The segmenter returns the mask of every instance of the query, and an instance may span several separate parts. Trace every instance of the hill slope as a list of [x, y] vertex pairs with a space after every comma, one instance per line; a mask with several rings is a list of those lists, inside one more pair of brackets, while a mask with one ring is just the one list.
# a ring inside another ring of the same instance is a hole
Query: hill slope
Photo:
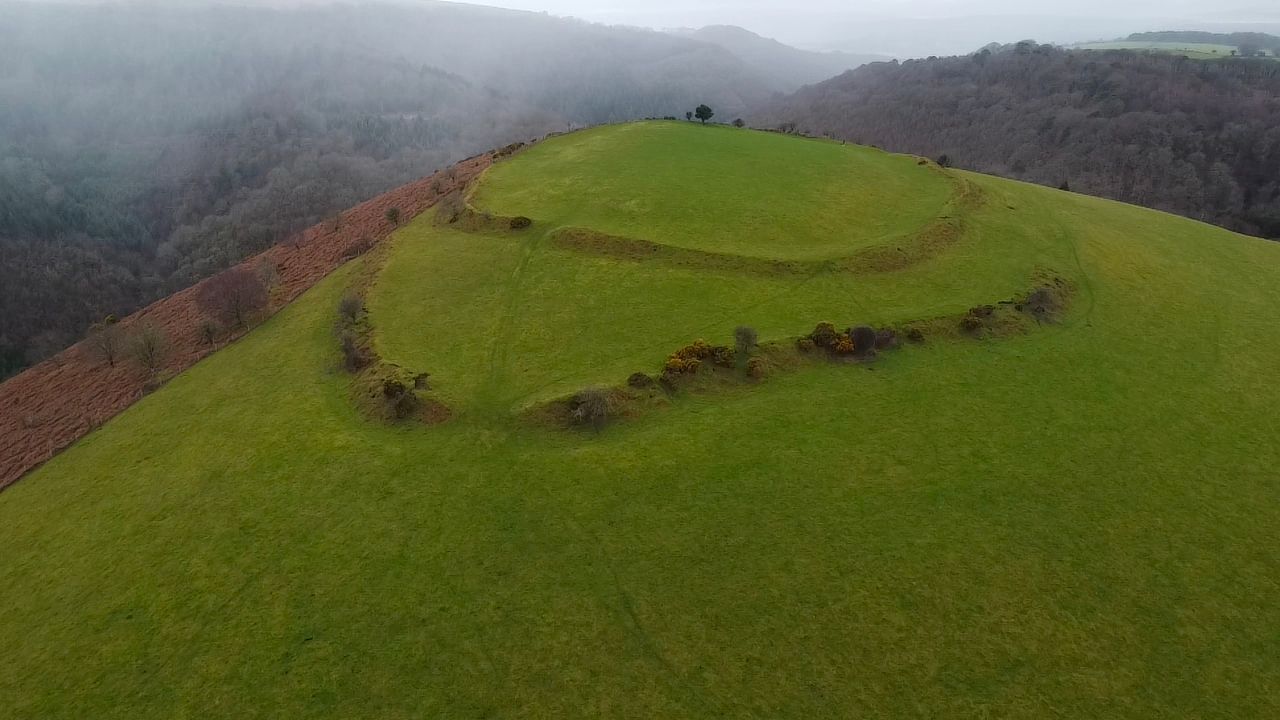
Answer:
[[891, 59], [887, 56], [838, 52], [816, 52], [799, 49], [735, 26], [718, 25], [678, 32], [679, 35], [716, 45], [727, 50], [740, 59], [769, 83], [772, 89], [783, 92], [792, 92], [802, 86], [821, 81], [868, 63]]
[[[1280, 492], [1273, 290], [1280, 279], [1280, 245], [1131, 206], [958, 171], [866, 148], [685, 123], [650, 123], [597, 129], [547, 141], [493, 167], [470, 194], [474, 209], [420, 217], [364, 262], [342, 268], [246, 338], [197, 365], [1, 495], [0, 646], [13, 672], [0, 677], [3, 717], [347, 716], [662, 717], [754, 716], [1263, 717], [1276, 715]], [[772, 365], [759, 381], [705, 367], [598, 432], [564, 429], [536, 414], [543, 401], [659, 368], [674, 348], [700, 337], [726, 343], [737, 324], [754, 325]], [[342, 371], [335, 328], [339, 298], [363, 287], [370, 312], [360, 321], [384, 363], [431, 374], [428, 395], [453, 413], [444, 424], [380, 423], [364, 415], [356, 378]], [[818, 320], [893, 325], [928, 318], [923, 342], [884, 352], [874, 363], [837, 362], [791, 349]], [[1041, 327], [1001, 304], [992, 312], [1012, 323], [961, 334], [953, 323], [971, 307], [1015, 297], [1050, 276], [1073, 288], [1067, 307]], [[905, 211], [899, 235], [871, 237], [862, 229], [895, 206]], [[900, 186], [889, 196], [844, 197], [850, 177]], [[795, 226], [794, 242], [751, 236], [756, 221]], [[831, 213], [843, 213], [845, 257], [827, 231]], [[595, 170], [605, 163], [638, 168], [608, 184]], [[761, 217], [715, 213], [754, 199]], [[525, 230], [497, 229], [521, 211], [533, 221]], [[688, 172], [711, 162], [715, 177]]]
[[1249, 233], [1280, 239], [1280, 185], [1273, 169], [1280, 166], [1280, 131], [1273, 119], [1280, 113], [1280, 64], [1267, 60], [1196, 61], [1168, 55], [1121, 52], [1070, 52], [1020, 42], [1013, 51], [960, 57], [870, 65], [803, 90], [751, 116], [755, 124], [774, 126], [785, 123], [807, 131], [934, 157], [946, 154], [958, 166], [1059, 187], [1065, 182], [1071, 189], [1185, 215]]
[[59, 351], [108, 314], [122, 315], [225, 268], [361, 201], [486, 149], [577, 125], [680, 114], [705, 101], [730, 118], [767, 99], [774, 88], [761, 75], [722, 47], [664, 33], [595, 25], [540, 14], [450, 3], [330, 3], [287, 8], [222, 6], [203, 0], [191, 3], [31, 3], [0, 0], [0, 42], [8, 52], [0, 66], [0, 378]]

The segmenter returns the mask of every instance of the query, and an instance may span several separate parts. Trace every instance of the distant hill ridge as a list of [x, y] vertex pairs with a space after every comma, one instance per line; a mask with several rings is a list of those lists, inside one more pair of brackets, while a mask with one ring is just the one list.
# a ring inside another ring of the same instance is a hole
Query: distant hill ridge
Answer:
[[884, 55], [847, 53], [838, 51], [818, 52], [796, 48], [733, 25], [712, 25], [693, 30], [675, 30], [678, 35], [710, 43], [726, 49], [767, 80], [775, 90], [790, 92], [801, 86], [818, 82], [871, 62], [886, 61], [892, 58]]

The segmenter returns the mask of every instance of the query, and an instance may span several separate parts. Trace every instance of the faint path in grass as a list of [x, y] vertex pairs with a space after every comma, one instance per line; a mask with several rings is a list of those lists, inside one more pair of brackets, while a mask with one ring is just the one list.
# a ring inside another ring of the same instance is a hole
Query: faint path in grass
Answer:
[[547, 487], [539, 486], [551, 512], [559, 516], [570, 530], [580, 537], [584, 547], [594, 554], [608, 575], [602, 579], [606, 588], [596, 588], [597, 598], [617, 616], [618, 620], [649, 660], [657, 667], [664, 683], [689, 709], [693, 717], [722, 717], [726, 714], [704, 689], [689, 679], [667, 658], [661, 646], [647, 628], [637, 611], [632, 594], [628, 591], [618, 570], [618, 565], [599, 535], [587, 527], [562, 505]]
[[522, 285], [528, 267], [537, 250], [537, 246], [541, 239], [539, 235], [531, 233], [522, 241], [520, 250], [521, 256], [505, 286], [505, 297], [496, 332], [491, 340], [487, 360], [487, 377], [479, 386], [474, 401], [477, 408], [488, 411], [500, 410], [503, 406], [502, 397], [508, 368], [510, 344], [507, 340], [514, 330], [519, 309]]

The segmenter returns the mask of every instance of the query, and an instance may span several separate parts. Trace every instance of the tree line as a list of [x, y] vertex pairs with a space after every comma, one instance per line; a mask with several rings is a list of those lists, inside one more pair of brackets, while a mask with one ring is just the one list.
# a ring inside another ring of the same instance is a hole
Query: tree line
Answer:
[[971, 56], [873, 64], [800, 91], [757, 112], [752, 121], [936, 158], [942, 156], [961, 167], [1096, 195], [1188, 216], [1250, 234], [1280, 239], [1280, 62], [1260, 59], [1193, 60], [1171, 55], [1113, 51], [1071, 51], [1021, 42], [1001, 52], [984, 51]]

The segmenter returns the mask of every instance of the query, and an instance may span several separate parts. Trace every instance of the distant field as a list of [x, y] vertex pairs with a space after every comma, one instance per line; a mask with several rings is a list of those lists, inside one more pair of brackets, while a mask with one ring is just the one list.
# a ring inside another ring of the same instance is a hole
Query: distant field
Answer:
[[[1229, 57], [1237, 50], [1236, 46], [1206, 43], [1149, 42], [1131, 41], [1116, 41], [1112, 42], [1089, 43], [1077, 45], [1077, 49], [1090, 50], [1145, 50], [1185, 55], [1195, 59], [1211, 59]], [[1273, 57], [1269, 50], [1268, 57]]]
[[[360, 267], [339, 270], [242, 341], [214, 354], [0, 495], [0, 656], [0, 718], [489, 717], [1280, 718], [1280, 384], [1280, 335], [1275, 332], [1280, 246], [1161, 213], [1011, 181], [920, 166], [914, 160], [825, 142], [680, 123], [642, 123], [558, 137], [493, 167], [472, 198], [480, 209], [529, 215], [535, 224], [522, 232], [466, 233], [420, 217], [397, 233], [368, 297], [377, 345], [387, 360], [425, 371], [456, 417], [439, 427], [373, 423], [356, 411], [334, 338], [335, 307]], [[676, 393], [668, 408], [585, 433], [532, 424], [520, 411], [536, 400], [658, 369], [670, 350], [697, 337], [727, 343], [736, 324], [752, 324], [764, 340], [797, 336], [821, 320], [880, 323], [950, 314], [1015, 295], [1043, 271], [1070, 279], [1077, 293], [1062, 322], [1004, 339], [927, 339], [865, 366], [817, 363], [720, 393]], [[963, 237], [897, 272], [752, 273], [584, 254], [555, 244], [555, 229], [569, 224], [702, 250], [792, 259], [831, 257], [887, 242], [918, 243], [910, 231], [952, 211], [964, 213]], [[974, 183], [982, 198], [953, 211], [953, 179]]]

